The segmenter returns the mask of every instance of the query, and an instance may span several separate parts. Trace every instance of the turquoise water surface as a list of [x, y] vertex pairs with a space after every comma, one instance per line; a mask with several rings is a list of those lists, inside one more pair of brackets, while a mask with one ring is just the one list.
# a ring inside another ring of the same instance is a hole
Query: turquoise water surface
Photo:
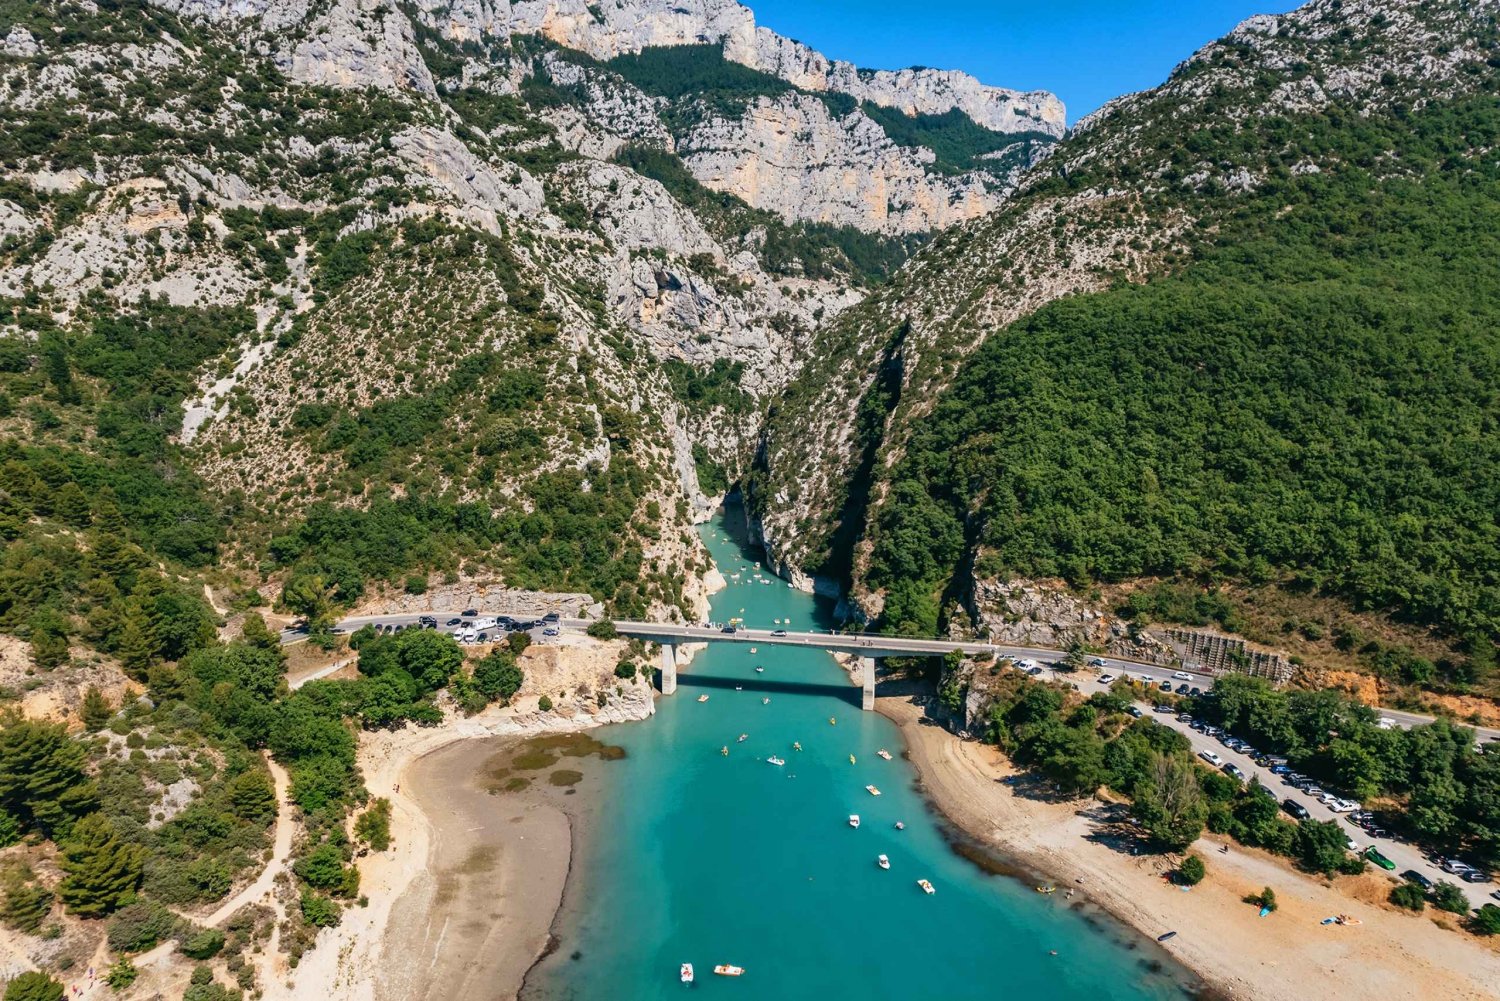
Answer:
[[[607, 729], [600, 738], [627, 748], [628, 758], [608, 765], [598, 832], [585, 847], [560, 924], [560, 949], [531, 974], [524, 996], [530, 1000], [705, 997], [771, 999], [1156, 999], [1182, 997], [1182, 987], [1150, 962], [1153, 948], [1132, 949], [1114, 929], [1097, 927], [1069, 910], [1061, 894], [1046, 898], [1011, 879], [988, 875], [952, 852], [918, 792], [895, 725], [859, 708], [859, 691], [825, 652], [717, 643], [680, 671], [678, 693], [658, 701], [654, 719]], [[756, 581], [755, 554], [738, 539], [742, 516], [736, 507], [700, 530], [729, 586], [712, 598], [715, 621], [741, 616], [755, 627], [827, 628], [830, 606], [769, 576]], [[746, 968], [741, 978], [716, 977], [711, 967], [724, 962]], [[677, 980], [680, 963], [693, 962], [698, 981], [690, 988]], [[931, 879], [937, 893], [926, 896], [915, 883]], [[876, 867], [881, 852], [890, 856], [890, 871]], [[862, 817], [858, 831], [847, 824], [851, 812]], [[765, 761], [773, 754], [786, 760], [784, 768]]]

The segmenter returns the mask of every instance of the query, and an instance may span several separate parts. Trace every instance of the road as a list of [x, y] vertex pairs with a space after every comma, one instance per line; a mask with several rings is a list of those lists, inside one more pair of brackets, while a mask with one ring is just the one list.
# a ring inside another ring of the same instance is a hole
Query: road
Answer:
[[[1195, 755], [1205, 751], [1215, 754], [1225, 763], [1233, 763], [1245, 773], [1247, 783], [1254, 776], [1281, 801], [1291, 798], [1306, 808], [1314, 820], [1337, 822], [1344, 833], [1355, 841], [1361, 851], [1372, 844], [1396, 865], [1392, 878], [1409, 869], [1419, 872], [1435, 882], [1442, 880], [1459, 885], [1474, 908], [1486, 903], [1500, 903], [1489, 894], [1496, 891], [1496, 884], [1469, 884], [1431, 864], [1417, 846], [1387, 838], [1373, 838], [1342, 815], [1334, 812], [1325, 805], [1282, 781], [1280, 776], [1257, 764], [1250, 758], [1223, 745], [1215, 738], [1194, 730], [1188, 722], [1177, 719], [1176, 714], [1154, 713], [1152, 703], [1142, 700], [1135, 704], [1157, 723], [1177, 730], [1187, 738]], [[1092, 672], [1079, 672], [1071, 678], [1085, 694], [1109, 690], [1110, 686], [1101, 684]], [[1199, 758], [1199, 762], [1206, 767], [1215, 767]]]

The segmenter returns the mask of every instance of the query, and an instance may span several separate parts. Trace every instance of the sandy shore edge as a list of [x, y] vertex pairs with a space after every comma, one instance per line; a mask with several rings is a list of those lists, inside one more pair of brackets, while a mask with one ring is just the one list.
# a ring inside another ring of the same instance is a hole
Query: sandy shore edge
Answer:
[[[1270, 1001], [1333, 1001], [1443, 997], [1471, 1001], [1493, 999], [1500, 980], [1500, 951], [1436, 924], [1435, 919], [1394, 913], [1382, 904], [1391, 882], [1379, 874], [1340, 878], [1338, 887], [1292, 870], [1283, 860], [1236, 845], [1221, 855], [1219, 839], [1206, 836], [1194, 849], [1207, 860], [1210, 878], [1187, 893], [1164, 879], [1173, 861], [1160, 855], [1134, 855], [1115, 837], [1098, 801], [1056, 802], [1026, 794], [1029, 783], [1006, 781], [1021, 774], [996, 748], [958, 738], [927, 717], [924, 696], [902, 695], [877, 699], [877, 710], [899, 726], [924, 796], [954, 826], [989, 849], [1074, 891], [1071, 901], [1061, 892], [1052, 898], [1065, 907], [1093, 905], [1151, 939], [1171, 930], [1179, 933], [1163, 945], [1171, 957], [1203, 979], [1209, 995]], [[1275, 888], [1281, 907], [1265, 920], [1240, 898], [1267, 885]], [[1358, 926], [1320, 925], [1322, 917], [1348, 913], [1363, 922]]]

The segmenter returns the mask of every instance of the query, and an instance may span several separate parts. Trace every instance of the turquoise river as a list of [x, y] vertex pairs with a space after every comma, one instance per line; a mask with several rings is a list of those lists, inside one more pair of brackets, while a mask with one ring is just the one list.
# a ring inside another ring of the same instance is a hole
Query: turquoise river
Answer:
[[[610, 728], [600, 738], [627, 748], [627, 758], [609, 765], [596, 833], [585, 840], [559, 924], [559, 950], [532, 972], [523, 996], [531, 1001], [679, 998], [808, 999], [1158, 999], [1183, 997], [1183, 987], [1159, 966], [1156, 948], [1109, 924], [1073, 913], [1061, 895], [1043, 897], [1013, 878], [990, 875], [953, 852], [919, 792], [896, 725], [859, 707], [859, 693], [829, 654], [716, 643], [680, 671], [677, 694], [659, 699], [654, 719]], [[755, 569], [759, 554], [742, 545], [740, 509], [732, 508], [700, 531], [729, 585], [711, 599], [716, 622], [740, 616], [751, 626], [827, 629], [831, 606]], [[711, 969], [722, 962], [746, 969], [740, 978], [715, 977]], [[693, 962], [698, 976], [691, 987], [678, 982], [680, 963]], [[920, 877], [936, 885], [929, 897], [915, 883]], [[889, 856], [890, 870], [876, 866], [881, 852]], [[862, 817], [857, 831], [847, 823], [851, 812]]]

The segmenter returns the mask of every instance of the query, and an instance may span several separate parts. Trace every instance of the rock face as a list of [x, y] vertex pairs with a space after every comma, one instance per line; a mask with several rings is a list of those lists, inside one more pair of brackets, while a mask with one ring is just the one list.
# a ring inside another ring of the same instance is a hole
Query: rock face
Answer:
[[736, 195], [757, 208], [768, 209], [789, 220], [806, 220], [888, 232], [907, 233], [937, 230], [991, 211], [1003, 201], [1004, 190], [998, 182], [978, 172], [951, 179], [936, 179], [926, 171], [936, 157], [929, 149], [898, 147], [878, 124], [859, 111], [837, 120], [817, 97], [794, 93], [776, 99], [762, 98], [753, 103], [741, 120], [711, 119], [690, 132], [680, 149], [695, 177], [707, 186]]
[[727, 59], [776, 76], [808, 91], [830, 91], [911, 113], [941, 114], [956, 108], [987, 128], [1003, 132], [1037, 131], [1060, 137], [1067, 127], [1063, 103], [1047, 92], [1022, 92], [986, 86], [965, 72], [924, 69], [866, 72], [847, 62], [831, 60], [811, 48], [756, 25], [752, 10], [732, 0], [619, 0], [598, 4], [580, 0], [517, 0], [495, 3], [481, 0], [427, 0], [419, 6], [435, 18], [445, 18], [454, 38], [471, 39], [487, 34], [536, 33], [602, 60], [656, 46], [713, 44], [721, 47]]

